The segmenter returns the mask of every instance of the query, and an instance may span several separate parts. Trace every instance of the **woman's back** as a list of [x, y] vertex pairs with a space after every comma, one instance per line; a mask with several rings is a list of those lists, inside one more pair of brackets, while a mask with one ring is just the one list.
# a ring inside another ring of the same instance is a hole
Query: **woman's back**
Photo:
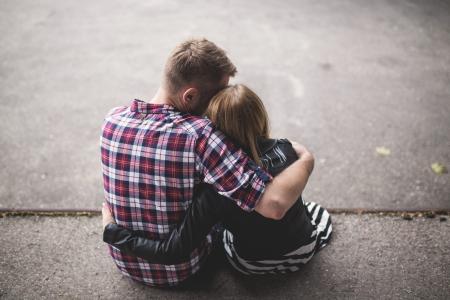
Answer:
[[[269, 219], [262, 216], [256, 212], [248, 213], [235, 206], [231, 208], [230, 216], [223, 220], [224, 227], [230, 231], [234, 237], [234, 245], [240, 256], [249, 259], [265, 259], [282, 255], [296, 249], [308, 241], [314, 228], [306, 213], [305, 207], [301, 198], [299, 198], [282, 219], [278, 220]], [[298, 159], [296, 154], [290, 142], [285, 139], [259, 139], [258, 146], [261, 152], [260, 158], [262, 163], [271, 175], [275, 176], [296, 160]]]

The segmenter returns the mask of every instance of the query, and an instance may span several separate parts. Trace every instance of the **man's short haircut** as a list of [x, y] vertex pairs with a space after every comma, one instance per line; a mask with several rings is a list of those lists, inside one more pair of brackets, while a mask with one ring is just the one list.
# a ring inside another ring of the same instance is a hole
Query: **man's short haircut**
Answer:
[[177, 93], [184, 85], [193, 83], [207, 89], [215, 88], [225, 76], [234, 76], [236, 72], [236, 68], [227, 56], [224, 50], [216, 46], [214, 43], [203, 38], [204, 39], [190, 39], [182, 43], [175, 48], [169, 57], [166, 64], [165, 69], [164, 79], [167, 87], [171, 93]]

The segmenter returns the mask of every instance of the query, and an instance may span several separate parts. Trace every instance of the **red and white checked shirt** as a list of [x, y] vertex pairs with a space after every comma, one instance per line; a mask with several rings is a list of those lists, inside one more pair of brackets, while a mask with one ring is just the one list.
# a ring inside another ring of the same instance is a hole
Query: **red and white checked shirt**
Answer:
[[[184, 217], [185, 213], [191, 202], [195, 185], [201, 182], [212, 184], [219, 193], [235, 201], [243, 209], [249, 211], [253, 209], [265, 189], [265, 183], [271, 179], [270, 175], [255, 165], [242, 150], [234, 146], [224, 134], [214, 128], [208, 119], [180, 112], [171, 106], [152, 104], [135, 99], [129, 107], [114, 108], [106, 117], [102, 129], [101, 150], [105, 197], [112, 210], [118, 224], [134, 230], [150, 239], [166, 239], [170, 232]], [[200, 247], [191, 252], [190, 260], [183, 263], [172, 265], [155, 264], [146, 260], [122, 254], [117, 248], [109, 246], [110, 253], [121, 272], [135, 280], [154, 286], [173, 286], [186, 279], [198, 271], [211, 249], [211, 236], [208, 236]]]

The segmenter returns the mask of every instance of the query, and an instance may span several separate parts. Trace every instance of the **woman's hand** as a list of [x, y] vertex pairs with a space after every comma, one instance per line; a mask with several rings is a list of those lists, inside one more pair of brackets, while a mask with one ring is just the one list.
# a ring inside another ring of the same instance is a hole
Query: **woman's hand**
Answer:
[[103, 201], [102, 208], [102, 216], [103, 230], [108, 224], [112, 223], [116, 223], [114, 218], [110, 210], [108, 205], [104, 202]]

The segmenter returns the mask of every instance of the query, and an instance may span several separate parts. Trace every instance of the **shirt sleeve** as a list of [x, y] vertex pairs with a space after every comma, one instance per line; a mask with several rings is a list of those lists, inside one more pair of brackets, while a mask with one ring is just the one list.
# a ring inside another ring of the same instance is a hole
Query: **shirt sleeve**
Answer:
[[211, 125], [207, 125], [204, 129], [202, 133], [198, 138], [196, 146], [196, 168], [200, 175], [200, 180], [208, 184], [211, 184], [218, 193], [235, 201], [239, 207], [246, 211], [252, 211], [264, 192], [266, 183], [272, 180], [272, 176], [262, 169], [252, 160], [247, 155], [244, 151], [234, 145], [230, 139]]

